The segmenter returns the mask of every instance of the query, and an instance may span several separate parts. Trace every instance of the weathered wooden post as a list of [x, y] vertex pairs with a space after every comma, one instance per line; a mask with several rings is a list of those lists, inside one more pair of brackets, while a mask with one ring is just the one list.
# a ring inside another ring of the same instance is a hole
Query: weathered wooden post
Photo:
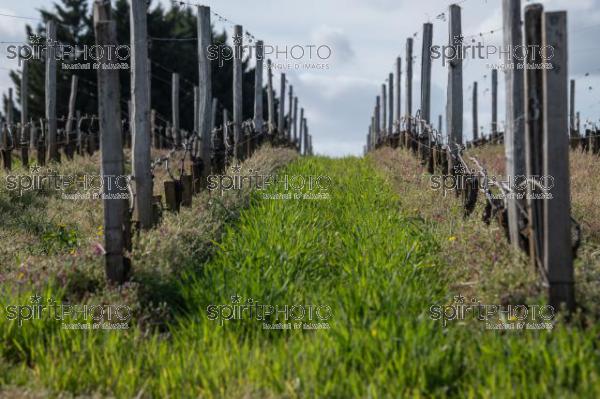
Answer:
[[292, 124], [293, 102], [293, 85], [289, 85], [288, 102], [288, 113], [287, 122], [288, 120], [287, 127], [287, 137], [288, 143], [292, 143]]
[[[505, 71], [506, 101], [506, 124], [504, 136], [507, 178], [515, 180], [516, 176], [525, 176], [524, 121], [522, 115], [525, 109], [523, 89], [524, 85], [524, 75], [522, 69], [518, 69], [515, 64], [515, 68], [509, 68]], [[505, 48], [515, 49], [522, 45], [521, 18], [521, 0], [503, 0], [504, 42]], [[519, 237], [521, 216], [519, 214], [519, 207], [525, 207], [525, 201], [514, 198], [508, 198], [508, 219], [510, 240], [515, 249], [521, 245]], [[514, 64], [513, 50], [505, 53], [505, 64]]]
[[212, 132], [211, 136], [214, 135], [214, 130], [216, 127], [217, 120], [216, 122], [218, 107], [218, 100], [215, 96], [212, 101], [211, 110], [211, 132]]
[[256, 55], [255, 78], [254, 112], [254, 124], [256, 132], [259, 134], [263, 133], [263, 69], [264, 47], [263, 40], [258, 40], [256, 43]]
[[412, 53], [413, 47], [413, 39], [408, 37], [406, 44], [406, 88], [405, 92], [406, 100], [406, 116], [409, 117], [412, 115], [412, 85], [413, 73], [412, 69], [413, 57]]
[[381, 124], [382, 128], [381, 135], [383, 137], [385, 137], [387, 133], [387, 92], [386, 85], [382, 83], [381, 90], [382, 90], [381, 99], [382, 103], [381, 104]]
[[47, 40], [45, 80], [45, 115], [47, 123], [46, 140], [47, 138], [48, 160], [58, 162], [59, 160], [57, 137], [56, 102], [56, 84], [57, 80], [56, 59], [56, 26], [54, 20], [49, 20], [46, 25], [46, 34]]
[[388, 78], [388, 96], [389, 100], [388, 103], [388, 130], [389, 128], [388, 134], [391, 135], [394, 133], [394, 126], [393, 122], [394, 116], [394, 97], [393, 99], [394, 93], [393, 94], [394, 86], [394, 77], [393, 73], [389, 73]]
[[305, 117], [303, 120], [304, 133], [303, 131], [304, 137], [304, 141], [305, 145], [304, 146], [304, 150], [303, 155], [308, 155], [309, 146], [308, 135], [308, 128], [307, 123]]
[[45, 126], [43, 118], [40, 118], [40, 126], [39, 135], [35, 135], [36, 140], [35, 144], [37, 151], [37, 162], [39, 166], [44, 166], [46, 163], [46, 133]]
[[37, 148], [37, 142], [38, 138], [37, 129], [33, 119], [30, 119], [30, 141], [29, 145], [31, 150], [33, 150]]
[[243, 31], [241, 25], [235, 25], [233, 34], [234, 42], [233, 76], [233, 121], [234, 143], [234, 158], [239, 161], [241, 154], [241, 148], [239, 148], [240, 139], [242, 132], [242, 100], [242, 76], [243, 46]]
[[[195, 111], [198, 109], [199, 103], [199, 90], [198, 86], [194, 86], [193, 90], [194, 102], [194, 108], [193, 129], [195, 134], [198, 139], [199, 136], [199, 114]], [[197, 156], [198, 154], [194, 152], [194, 156]]]
[[30, 137], [30, 131], [28, 123], [29, 116], [28, 115], [28, 99], [29, 93], [28, 86], [28, 60], [23, 60], [21, 79], [21, 128], [20, 137], [21, 157], [22, 165], [27, 168], [29, 161], [29, 149], [28, 149]]
[[[478, 139], [478, 87], [478, 83], [474, 81], [473, 85], [472, 102], [472, 118], [473, 127], [472, 125], [473, 141], [476, 142]], [[473, 143], [476, 145], [478, 143]]]
[[270, 59], [267, 62], [267, 78], [268, 76], [267, 82], [268, 88], [267, 86], [268, 106], [268, 131], [270, 135], [273, 135], [275, 127], [275, 120], [274, 122], [275, 114], [274, 95], [273, 84], [273, 80], [272, 63]]
[[229, 149], [228, 145], [229, 141], [229, 134], [230, 136], [228, 124], [229, 120], [228, 110], [224, 108], [223, 113], [223, 140], [225, 153], [224, 156], [223, 167], [227, 166], [229, 162], [229, 152], [228, 154]]
[[299, 146], [299, 150], [302, 155], [302, 150], [306, 144], [304, 134], [304, 125], [305, 121], [304, 114], [304, 109], [305, 108], [301, 107], [300, 112], [300, 116], [299, 137], [299, 142], [300, 140]]
[[198, 17], [197, 21], [198, 39], [199, 84], [199, 100], [197, 109], [199, 121], [199, 135], [201, 139], [201, 163], [202, 176], [205, 177], [210, 174], [211, 152], [210, 142], [211, 134], [210, 128], [211, 122], [211, 105], [212, 97], [211, 62], [208, 57], [208, 50], [212, 43], [212, 31], [210, 17], [210, 8], [206, 6], [198, 6]]
[[77, 152], [79, 155], [83, 155], [82, 138], [82, 132], [81, 127], [82, 119], [81, 112], [80, 110], [76, 110], [75, 118], [76, 134], [76, 142]]
[[293, 142], [295, 147], [297, 147], [298, 143], [297, 127], [298, 123], [297, 116], [298, 118], [298, 97], [294, 97], [294, 103], [292, 120], [293, 136]]
[[428, 123], [430, 122], [431, 92], [431, 77], [432, 65], [430, 51], [432, 45], [433, 31], [433, 26], [430, 22], [423, 24], [423, 31], [421, 69], [421, 110], [420, 117]]
[[279, 102], [278, 123], [277, 128], [279, 137], [284, 138], [284, 123], [285, 101], [286, 81], [286, 77], [285, 73], [281, 73], [280, 78], [280, 85]]
[[13, 128], [13, 124], [15, 123], [14, 118], [14, 109], [13, 94], [13, 90], [12, 88], [8, 88], [8, 96], [6, 109], [7, 115], [7, 122], [11, 131]]
[[160, 134], [156, 124], [156, 110], [152, 109], [150, 113], [150, 129], [154, 144], [155, 149], [156, 148], [160, 148], [161, 140]]
[[570, 101], [569, 112], [569, 133], [570, 137], [576, 137], [575, 118], [575, 93], [576, 83], [574, 79], [570, 79], [570, 90], [569, 97]]
[[396, 86], [395, 94], [396, 98], [395, 105], [396, 110], [395, 115], [395, 121], [398, 127], [398, 130], [400, 130], [400, 123], [402, 115], [401, 112], [401, 88], [402, 66], [402, 61], [400, 57], [397, 57], [396, 62], [396, 78], [395, 82]]
[[73, 127], [75, 120], [75, 109], [77, 94], [78, 76], [75, 74], [71, 76], [71, 89], [69, 99], [68, 112], [68, 116], [66, 124], [65, 132], [66, 138], [66, 144], [65, 153], [70, 160], [73, 156], [74, 149], [73, 144], [74, 137], [73, 136]]
[[381, 110], [380, 100], [380, 96], [376, 96], [375, 115], [375, 129], [377, 142], [381, 136], [381, 113], [380, 108]]
[[12, 161], [11, 148], [12, 146], [11, 139], [9, 136], [9, 126], [8, 122], [0, 122], [0, 146], [4, 169], [8, 171], [12, 170]]
[[[117, 283], [123, 283], [127, 277], [129, 266], [124, 256], [124, 233], [125, 199], [114, 199], [128, 193], [127, 188], [119, 184], [123, 175], [123, 153], [120, 116], [120, 104], [119, 75], [118, 70], [99, 68], [97, 72], [98, 80], [98, 112], [101, 142], [102, 174], [103, 181], [107, 179], [116, 179], [112, 185], [105, 184], [103, 188], [106, 274], [109, 281]], [[117, 45], [116, 34], [116, 23], [110, 19], [110, 4], [105, 4], [102, 0], [97, 0], [94, 4], [94, 24], [96, 40], [96, 45], [103, 47], [105, 55]], [[106, 62], [105, 57], [99, 62]]]
[[[449, 147], [451, 156], [449, 158], [449, 173], [454, 174], [454, 166], [453, 157], [457, 154], [458, 150], [456, 144], [462, 145], [463, 141], [463, 81], [462, 60], [460, 56], [456, 56], [448, 62], [448, 78], [447, 101], [446, 109], [447, 115], [447, 120], [446, 127]], [[453, 47], [456, 54], [461, 54], [462, 42], [461, 8], [458, 5], [454, 4], [449, 6], [449, 46]]]
[[491, 110], [492, 118], [491, 126], [492, 142], [496, 143], [497, 138], [498, 134], [497, 125], [497, 109], [498, 77], [498, 73], [496, 69], [493, 69], [491, 73], [491, 86], [492, 108]]
[[571, 207], [570, 194], [568, 123], [567, 89], [568, 85], [567, 12], [548, 12], [544, 14], [542, 27], [544, 51], [552, 47], [554, 55], [551, 61], [553, 68], [544, 70], [544, 149], [544, 175], [554, 177], [554, 186], [551, 191], [553, 198], [544, 201], [544, 263], [548, 276], [550, 305], [558, 310], [563, 304], [568, 311], [573, 311], [575, 307], [573, 260], [570, 211]]
[[[544, 113], [543, 104], [544, 98], [543, 71], [539, 69], [526, 69], [525, 74], [525, 114], [526, 118], [525, 133], [525, 152], [527, 177], [539, 182], [543, 174], [543, 147]], [[527, 194], [529, 229], [529, 252], [532, 263], [535, 267], [543, 267], [543, 262], [541, 258], [543, 254], [543, 210], [544, 200], [535, 198], [542, 193], [536, 185], [527, 184]], [[533, 4], [525, 7], [525, 47], [542, 49], [542, 26], [543, 6], [539, 4]], [[536, 64], [538, 54], [529, 50], [525, 62], [529, 64]]]
[[180, 78], [178, 73], [172, 73], [172, 98], [171, 102], [172, 106], [172, 132], [175, 144], [175, 146], [180, 146], [182, 142], [181, 137], [180, 125], [179, 102], [179, 86]]
[[[131, 95], [132, 103], [130, 119], [132, 124], [131, 128], [132, 142], [132, 172], [136, 190], [135, 205], [137, 219], [142, 229], [150, 229], [156, 221], [153, 215], [153, 183], [151, 173], [151, 132], [154, 132], [156, 115], [154, 109], [150, 115], [150, 92], [148, 88], [148, 72], [149, 64], [147, 42], [147, 3], [138, 1], [132, 1], [130, 13], [130, 30], [132, 47], [131, 56]], [[177, 113], [177, 124], [179, 118]], [[175, 73], [172, 78], [175, 80]]]

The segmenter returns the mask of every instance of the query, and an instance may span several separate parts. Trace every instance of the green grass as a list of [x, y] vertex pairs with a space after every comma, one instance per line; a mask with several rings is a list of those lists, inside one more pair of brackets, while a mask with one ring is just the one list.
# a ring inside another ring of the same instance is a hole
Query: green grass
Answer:
[[[166, 333], [146, 334], [136, 326], [127, 331], [63, 331], [59, 323], [46, 320], [30, 321], [21, 328], [0, 316], [0, 384], [77, 394], [97, 393], [119, 397], [230, 397], [327, 397], [336, 398], [365, 397], [600, 397], [600, 351], [598, 346], [599, 326], [584, 329], [560, 323], [553, 331], [487, 332], [481, 322], [451, 323], [446, 329], [429, 317], [429, 306], [451, 302], [449, 268], [461, 265], [447, 265], [439, 255], [439, 238], [433, 235], [431, 226], [411, 216], [411, 209], [402, 209], [391, 187], [368, 160], [352, 158], [343, 159], [307, 158], [288, 165], [280, 174], [296, 175], [331, 176], [330, 200], [267, 200], [255, 194], [237, 221], [227, 227], [210, 260], [183, 275], [177, 291], [185, 301], [187, 310], [179, 314]], [[271, 305], [328, 305], [332, 310], [329, 330], [263, 330], [262, 322], [249, 318], [219, 322], [207, 319], [207, 306], [231, 304], [233, 295]], [[27, 302], [30, 292], [22, 292], [21, 297], [2, 298], [13, 303]], [[43, 294], [61, 296], [60, 289]]]

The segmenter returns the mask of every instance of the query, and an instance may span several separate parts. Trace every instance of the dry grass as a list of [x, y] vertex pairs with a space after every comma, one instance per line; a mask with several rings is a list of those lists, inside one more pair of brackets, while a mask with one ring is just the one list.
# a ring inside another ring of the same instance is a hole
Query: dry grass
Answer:
[[[205, 192], [194, 197], [191, 208], [183, 208], [176, 214], [164, 211], [162, 222], [155, 228], [141, 233], [134, 237], [133, 253], [129, 254], [132, 259], [133, 280], [117, 290], [107, 286], [104, 277], [104, 260], [101, 248], [104, 242], [103, 229], [103, 212], [101, 200], [65, 200], [59, 190], [26, 191], [22, 195], [7, 188], [7, 172], [0, 170], [0, 211], [4, 217], [0, 230], [0, 287], [17, 291], [37, 290], [41, 293], [50, 281], [65, 289], [65, 298], [81, 303], [106, 301], [116, 298], [125, 299], [139, 311], [148, 312], [139, 319], [152, 318], [157, 311], [165, 313], [165, 305], [177, 305], [178, 298], [169, 298], [171, 284], [179, 272], [193, 266], [189, 259], [197, 261], [209, 256], [214, 242], [226, 221], [236, 217], [248, 199], [248, 192], [229, 192], [222, 196]], [[267, 174], [295, 159], [298, 153], [288, 149], [276, 149], [265, 145], [243, 164], [242, 174], [250, 168], [258, 169]], [[50, 166], [60, 175], [99, 174], [99, 153], [91, 157], [77, 157], [73, 160]], [[162, 182], [168, 178], [165, 168], [155, 170], [155, 193], [161, 194]], [[10, 174], [18, 175], [31, 173], [16, 165]], [[48, 169], [44, 167], [40, 173], [45, 173]]]
[[[501, 228], [493, 221], [489, 227], [480, 219], [483, 212], [483, 201], [480, 193], [477, 207], [470, 217], [464, 219], [461, 201], [450, 191], [445, 193], [431, 188], [430, 176], [411, 153], [402, 149], [394, 150], [385, 147], [369, 156], [385, 172], [400, 196], [401, 207], [427, 221], [437, 231], [443, 256], [446, 260], [456, 293], [502, 303], [529, 302], [543, 300], [545, 291], [538, 278], [537, 273], [524, 255], [510, 247]], [[600, 211], [594, 193], [595, 188], [600, 187], [600, 158], [574, 152], [571, 157], [573, 209], [575, 218], [581, 222], [584, 238], [576, 263], [577, 297], [579, 303], [596, 319], [600, 315], [600, 283], [599, 218]], [[504, 155], [502, 146], [489, 146], [470, 150], [467, 155], [475, 155], [484, 165], [490, 174], [504, 175]]]

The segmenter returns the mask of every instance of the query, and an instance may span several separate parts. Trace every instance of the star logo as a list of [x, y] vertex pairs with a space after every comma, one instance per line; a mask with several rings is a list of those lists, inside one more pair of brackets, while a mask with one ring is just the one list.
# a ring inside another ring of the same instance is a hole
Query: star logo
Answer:
[[465, 298], [460, 294], [454, 297], [454, 299], [455, 303], [459, 303], [460, 304], [464, 303]]
[[38, 174], [41, 168], [37, 165], [34, 165], [30, 167], [30, 170], [32, 174]]
[[464, 36], [461, 34], [454, 36], [454, 44], [458, 45], [462, 44], [464, 40]]
[[236, 295], [231, 296], [231, 299], [232, 303], [237, 304], [235, 303], [240, 303], [242, 298], [242, 297], [238, 296], [240, 295], [234, 294]]
[[233, 35], [232, 37], [234, 46], [235, 45], [242, 45], [242, 41], [243, 37], [242, 35]]
[[239, 174], [241, 170], [241, 165], [237, 164], [239, 165], [235, 165], [231, 167], [232, 171], [237, 174]]
[[42, 297], [36, 294], [35, 294], [30, 297], [30, 299], [31, 303], [38, 304], [41, 302]]

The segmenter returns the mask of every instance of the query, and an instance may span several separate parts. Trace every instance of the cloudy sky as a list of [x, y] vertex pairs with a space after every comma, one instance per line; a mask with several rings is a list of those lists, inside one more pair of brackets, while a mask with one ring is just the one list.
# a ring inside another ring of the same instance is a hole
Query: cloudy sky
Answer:
[[[419, 108], [420, 94], [421, 35], [423, 22], [433, 22], [433, 45], [444, 45], [448, 39], [446, 18], [441, 15], [452, 2], [445, 0], [305, 0], [262, 0], [251, 2], [244, 0], [202, 0], [215, 12], [240, 25], [267, 44], [280, 47], [299, 45], [329, 45], [333, 51], [326, 69], [285, 70], [305, 110], [316, 153], [336, 156], [361, 155], [375, 99], [388, 75], [394, 68], [395, 57], [401, 56], [404, 60], [406, 37], [414, 37], [414, 54], [413, 111]], [[600, 0], [544, 0], [545, 10], [567, 10], [569, 14], [569, 73], [577, 82], [576, 107], [582, 118], [598, 122], [600, 117], [600, 55]], [[501, 44], [502, 34], [501, 0], [457, 0], [462, 8], [463, 33], [468, 44], [471, 34], [485, 44]], [[471, 100], [472, 82], [479, 81], [479, 123], [488, 133], [491, 116], [490, 75], [486, 60], [469, 60], [464, 63], [464, 137], [468, 140], [472, 136]], [[0, 0], [0, 13], [28, 17], [39, 17], [38, 8], [51, 8], [52, 0]], [[444, 111], [447, 72], [438, 59], [433, 66], [432, 101], [432, 120]], [[0, 41], [25, 40], [24, 26], [27, 20], [0, 16]], [[0, 46], [0, 92], [6, 92], [10, 84], [8, 69], [16, 67], [16, 61], [6, 59], [6, 43]], [[504, 120], [504, 80], [499, 73], [499, 120]], [[231, 25], [214, 17], [213, 22], [217, 30], [231, 30]], [[171, 2], [166, 0], [160, 0], [168, 7]], [[194, 0], [184, 0], [189, 3], [198, 3]], [[531, 2], [523, 1], [524, 6]]]

